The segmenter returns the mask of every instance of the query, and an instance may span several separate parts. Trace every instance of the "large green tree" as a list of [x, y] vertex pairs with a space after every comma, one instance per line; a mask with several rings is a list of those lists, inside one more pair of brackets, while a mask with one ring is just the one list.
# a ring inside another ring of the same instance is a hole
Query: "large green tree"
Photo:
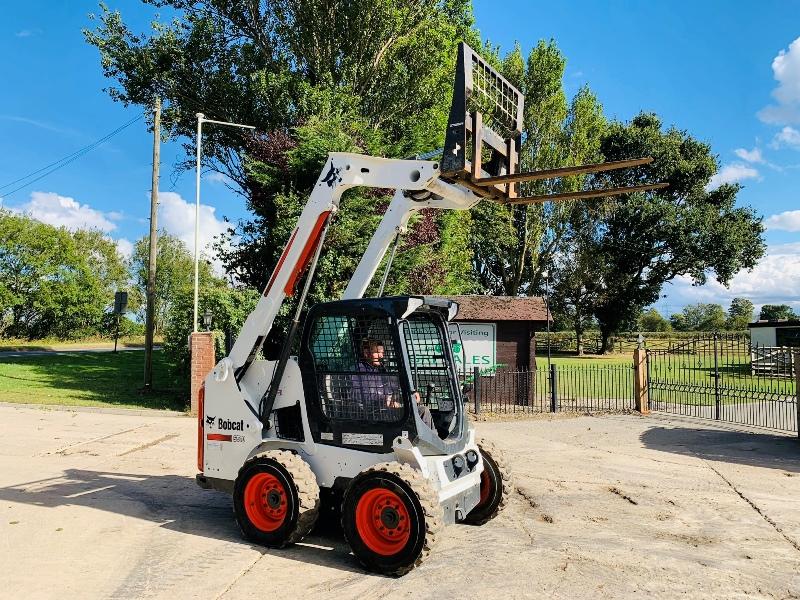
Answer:
[[36, 339], [48, 337], [71, 338], [102, 333], [106, 313], [113, 303], [114, 291], [127, 288], [127, 269], [114, 244], [99, 231], [91, 230], [70, 231], [43, 223], [23, 215], [0, 211], [0, 322], [3, 335]]
[[766, 304], [761, 307], [759, 319], [771, 321], [786, 319], [796, 319], [799, 317], [790, 306], [785, 304], [776, 305], [770, 304]]
[[[160, 231], [157, 240], [156, 275], [155, 282], [154, 321], [156, 334], [162, 334], [170, 308], [179, 294], [188, 289], [193, 291], [194, 273], [194, 258], [184, 242], [164, 231]], [[144, 236], [135, 243], [131, 261], [131, 269], [135, 284], [135, 297], [140, 320], [145, 321], [145, 298], [149, 264], [149, 236]], [[211, 268], [207, 260], [200, 260], [198, 264], [199, 283], [201, 288], [206, 286], [213, 278]]]
[[642, 113], [629, 123], [613, 122], [604, 134], [600, 150], [605, 159], [610, 161], [643, 156], [653, 156], [653, 164], [622, 171], [599, 174], [593, 178], [596, 186], [623, 186], [655, 181], [668, 182], [668, 188], [651, 192], [625, 195], [602, 204], [603, 216], [597, 222], [598, 235], [590, 245], [593, 261], [591, 277], [598, 289], [598, 300], [593, 310], [601, 328], [604, 352], [612, 334], [631, 325], [643, 307], [658, 300], [663, 285], [678, 276], [689, 276], [696, 285], [703, 285], [711, 276], [724, 285], [740, 270], [753, 268], [764, 253], [762, 218], [749, 206], [737, 206], [736, 197], [740, 187], [735, 184], [725, 184], [715, 189], [708, 189], [709, 180], [719, 167], [709, 145], [676, 128], [664, 130], [658, 116]]
[[650, 309], [641, 314], [638, 321], [639, 330], [645, 332], [663, 332], [671, 330], [672, 328], [670, 321], [664, 318], [656, 308], [650, 308]]
[[[540, 41], [525, 61], [519, 46], [502, 61], [501, 72], [526, 95], [520, 161], [521, 171], [529, 171], [582, 164], [599, 158], [600, 139], [605, 125], [601, 104], [587, 87], [582, 88], [569, 102], [563, 88], [563, 79], [566, 60], [554, 41]], [[481, 292], [508, 295], [530, 295], [543, 292], [543, 273], [564, 250], [569, 221], [574, 212], [583, 210], [580, 204], [572, 202], [505, 206], [483, 201], [473, 212], [473, 259], [475, 274]], [[577, 190], [583, 185], [584, 177], [569, 177], [520, 184], [519, 191], [522, 196]]]
[[728, 329], [736, 331], [742, 331], [747, 329], [747, 325], [753, 320], [754, 312], [754, 305], [749, 299], [738, 297], [732, 299], [731, 303], [728, 310], [728, 317], [726, 325]]
[[718, 331], [724, 329], [726, 325], [726, 317], [725, 312], [721, 305], [714, 303], [696, 303], [684, 307], [681, 313], [677, 313], [671, 316], [670, 320], [673, 327], [679, 331]]
[[[266, 3], [248, 2], [165, 0], [153, 3], [174, 10], [178, 17], [169, 25], [158, 25], [148, 37], [129, 30], [119, 13], [104, 10], [95, 29], [86, 33], [87, 40], [99, 49], [104, 73], [117, 83], [108, 92], [123, 103], [149, 106], [157, 95], [165, 100], [164, 122], [169, 135], [194, 140], [195, 113], [256, 126], [259, 133], [251, 138], [227, 128], [208, 128], [202, 145], [206, 166], [226, 174], [246, 197], [253, 218], [230, 226], [235, 249], [221, 254], [228, 270], [244, 283], [258, 289], [264, 286], [299, 212], [330, 151], [345, 150], [388, 156], [406, 156], [440, 146], [448, 114], [456, 45], [461, 39], [481, 43], [472, 27], [471, 3], [467, 0], [282, 0]], [[415, 291], [463, 291], [468, 284], [452, 280], [444, 287], [434, 276], [453, 267], [453, 256], [469, 258], [466, 237], [453, 234], [455, 229], [469, 227], [469, 218], [423, 215], [412, 223], [411, 239], [400, 250], [409, 255], [396, 263], [406, 269], [396, 280], [405, 280], [409, 272], [417, 276]], [[344, 196], [341, 212], [328, 239], [314, 295], [324, 297], [343, 287], [372, 231], [367, 228], [384, 209], [388, 198], [377, 192], [352, 191]], [[346, 232], [342, 224], [359, 226]], [[437, 235], [426, 235], [433, 224]], [[190, 141], [186, 154], [195, 153]]]

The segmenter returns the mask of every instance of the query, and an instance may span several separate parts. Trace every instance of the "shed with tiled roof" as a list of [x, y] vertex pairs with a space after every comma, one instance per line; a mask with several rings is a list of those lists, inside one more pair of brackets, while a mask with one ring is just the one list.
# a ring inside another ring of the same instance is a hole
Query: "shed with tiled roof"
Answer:
[[[459, 304], [459, 311], [455, 318], [455, 322], [462, 324], [462, 328], [468, 324], [486, 324], [485, 331], [494, 333], [493, 359], [495, 368], [520, 369], [534, 369], [536, 365], [536, 348], [535, 333], [546, 329], [549, 315], [545, 299], [540, 297], [519, 297], [472, 295], [447, 296]], [[488, 367], [484, 362], [475, 366]]]

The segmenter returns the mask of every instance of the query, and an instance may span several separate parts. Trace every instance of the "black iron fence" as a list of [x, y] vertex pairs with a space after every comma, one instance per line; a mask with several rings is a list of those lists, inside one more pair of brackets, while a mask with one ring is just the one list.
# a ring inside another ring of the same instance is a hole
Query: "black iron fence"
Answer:
[[798, 349], [751, 345], [749, 336], [736, 334], [712, 334], [674, 343], [667, 348], [647, 351], [648, 391], [651, 410], [718, 420], [791, 432], [798, 432], [798, 410], [795, 361], [792, 354]]
[[545, 367], [534, 370], [503, 370], [492, 372], [476, 369], [463, 375], [470, 410], [475, 413], [487, 412], [496, 413], [596, 412], [632, 410], [634, 406], [634, 373], [632, 364], [598, 365], [553, 365], [549, 369]]
[[533, 370], [472, 371], [462, 375], [470, 411], [499, 413], [596, 412], [635, 410], [637, 392], [640, 402], [648, 402], [650, 410], [723, 421], [797, 433], [800, 416], [798, 397], [799, 363], [796, 356], [797, 348], [753, 346], [748, 336], [734, 333], [719, 333], [666, 341], [665, 346], [647, 349], [639, 374], [639, 392], [636, 391], [636, 371], [632, 362], [621, 364], [603, 364], [599, 362], [576, 364], [559, 363]]

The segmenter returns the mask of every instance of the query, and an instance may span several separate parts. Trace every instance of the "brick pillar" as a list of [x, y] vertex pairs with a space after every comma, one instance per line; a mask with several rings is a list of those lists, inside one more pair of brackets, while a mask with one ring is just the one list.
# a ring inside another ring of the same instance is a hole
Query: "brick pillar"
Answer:
[[213, 368], [215, 364], [215, 358], [213, 332], [196, 332], [191, 334], [189, 343], [191, 356], [191, 385], [190, 400], [191, 414], [197, 414], [199, 398], [199, 391], [207, 375]]
[[634, 364], [634, 408], [642, 414], [649, 414], [648, 389], [647, 364], [646, 361], [646, 350], [643, 348], [637, 348], [634, 352], [633, 358]]

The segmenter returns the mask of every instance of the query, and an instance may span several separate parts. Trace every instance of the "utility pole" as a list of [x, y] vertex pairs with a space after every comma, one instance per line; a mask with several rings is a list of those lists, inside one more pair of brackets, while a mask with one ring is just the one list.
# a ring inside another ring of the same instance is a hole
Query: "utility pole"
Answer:
[[152, 355], [153, 351], [155, 295], [156, 264], [157, 252], [157, 218], [160, 156], [160, 136], [161, 102], [160, 97], [156, 97], [154, 111], [153, 142], [153, 159], [151, 193], [148, 276], [146, 290], [146, 321], [144, 391], [152, 391]]

